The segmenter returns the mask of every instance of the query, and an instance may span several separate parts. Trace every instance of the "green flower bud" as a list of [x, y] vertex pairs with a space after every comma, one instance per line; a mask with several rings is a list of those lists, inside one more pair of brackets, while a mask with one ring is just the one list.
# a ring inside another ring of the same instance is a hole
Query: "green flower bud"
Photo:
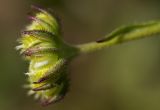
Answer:
[[36, 99], [39, 99], [43, 105], [47, 105], [53, 102], [56, 102], [63, 98], [67, 92], [69, 87], [69, 83], [67, 71], [67, 66], [71, 59], [78, 55], [92, 52], [97, 51], [104, 48], [109, 47], [126, 42], [132, 41], [137, 39], [141, 39], [147, 37], [155, 35], [160, 34], [160, 21], [153, 21], [145, 23], [139, 24], [133, 24], [128, 26], [124, 26], [119, 28], [107, 35], [103, 39], [79, 45], [71, 46], [67, 44], [61, 39], [60, 27], [55, 17], [54, 17], [49, 13], [41, 8], [33, 7], [37, 12], [34, 16], [28, 17], [33, 21], [25, 29], [22, 33], [22, 38], [18, 39], [20, 45], [16, 47], [24, 57], [25, 59], [29, 61], [29, 71], [25, 74], [29, 77], [27, 79], [28, 83], [26, 86], [29, 90], [28, 94], [30, 95], [34, 94]]
[[51, 14], [44, 10], [36, 7], [34, 7], [38, 12], [33, 16], [28, 17], [32, 20], [30, 25], [28, 25], [24, 31], [22, 33], [22, 38], [19, 39], [20, 46], [17, 46], [17, 48], [24, 57], [26, 59], [30, 62], [29, 70], [26, 74], [28, 77], [28, 83], [27, 87], [30, 89], [28, 94], [34, 94], [36, 99], [39, 99], [42, 103], [43, 105], [47, 105], [53, 102], [55, 102], [63, 98], [67, 91], [69, 86], [69, 82], [67, 72], [67, 65], [70, 60], [74, 55], [76, 49], [70, 46], [63, 42], [60, 36], [60, 29], [59, 25], [57, 21], [54, 17], [51, 16]]

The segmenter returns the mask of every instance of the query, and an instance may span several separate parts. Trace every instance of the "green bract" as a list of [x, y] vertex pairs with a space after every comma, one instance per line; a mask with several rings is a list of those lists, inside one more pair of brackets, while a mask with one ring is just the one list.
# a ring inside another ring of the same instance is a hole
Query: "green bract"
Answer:
[[63, 97], [66, 93], [68, 89], [69, 83], [66, 72], [68, 61], [73, 55], [67, 53], [73, 53], [69, 51], [74, 50], [74, 49], [63, 42], [60, 37], [61, 37], [60, 29], [56, 19], [53, 17], [46, 11], [42, 9], [36, 7], [32, 7], [38, 11], [34, 16], [32, 16], [28, 17], [32, 20], [31, 24], [26, 27], [26, 28], [22, 33], [22, 38], [18, 39], [21, 45], [16, 47], [18, 48], [25, 59], [29, 60], [30, 63], [29, 70], [26, 74], [28, 77], [28, 83], [27, 87], [31, 90], [29, 90], [29, 95], [34, 94], [36, 99], [40, 99], [41, 103], [45, 105], [52, 103], [50, 102], [55, 102], [63, 98]]

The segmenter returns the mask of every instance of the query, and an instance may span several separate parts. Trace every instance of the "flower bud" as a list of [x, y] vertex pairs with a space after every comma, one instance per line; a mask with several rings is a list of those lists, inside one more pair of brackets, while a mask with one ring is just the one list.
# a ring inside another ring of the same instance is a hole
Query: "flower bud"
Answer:
[[69, 83], [67, 72], [67, 65], [74, 52], [73, 53], [74, 48], [70, 46], [63, 42], [60, 36], [60, 29], [59, 25], [57, 21], [51, 14], [44, 10], [36, 7], [32, 7], [38, 11], [34, 16], [30, 16], [28, 17], [32, 20], [30, 26], [29, 24], [23, 32], [22, 31], [22, 36], [19, 40], [20, 46], [17, 46], [17, 49], [19, 49], [21, 54], [25, 57], [24, 58], [28, 60], [30, 64], [28, 72], [26, 74], [28, 77], [28, 82], [29, 94], [31, 93], [35, 95], [35, 98], [40, 100], [41, 101], [43, 105], [47, 105], [53, 102], [55, 102], [63, 98], [66, 93], [68, 89]]

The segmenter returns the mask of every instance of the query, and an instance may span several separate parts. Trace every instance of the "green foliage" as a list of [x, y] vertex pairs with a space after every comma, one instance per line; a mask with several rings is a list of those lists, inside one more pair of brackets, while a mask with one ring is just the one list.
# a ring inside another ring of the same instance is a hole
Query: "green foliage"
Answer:
[[121, 43], [135, 40], [140, 39], [147, 37], [151, 37], [153, 35], [159, 34], [160, 32], [160, 21], [150, 21], [150, 22], [135, 24], [130, 25], [126, 26], [121, 26], [123, 27], [118, 28], [109, 34], [105, 36], [106, 37], [102, 39], [95, 42], [88, 43], [86, 44], [82, 44], [77, 46], [81, 52], [79, 53], [86, 53], [96, 51], [101, 49], [104, 48], [116, 45]]

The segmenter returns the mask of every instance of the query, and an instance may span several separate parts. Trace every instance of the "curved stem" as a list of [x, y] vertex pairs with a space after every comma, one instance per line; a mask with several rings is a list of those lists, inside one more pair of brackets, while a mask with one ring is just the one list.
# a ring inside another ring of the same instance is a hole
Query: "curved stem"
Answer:
[[147, 37], [153, 37], [152, 35], [160, 34], [160, 21], [154, 21], [152, 22], [144, 23], [140, 24], [136, 24], [128, 26], [124, 26], [112, 32], [104, 38], [98, 41], [94, 42], [87, 43], [85, 44], [77, 45], [78, 50], [79, 48], [80, 53], [87, 53], [92, 52], [108, 47], [122, 43], [134, 40], [141, 39]]

